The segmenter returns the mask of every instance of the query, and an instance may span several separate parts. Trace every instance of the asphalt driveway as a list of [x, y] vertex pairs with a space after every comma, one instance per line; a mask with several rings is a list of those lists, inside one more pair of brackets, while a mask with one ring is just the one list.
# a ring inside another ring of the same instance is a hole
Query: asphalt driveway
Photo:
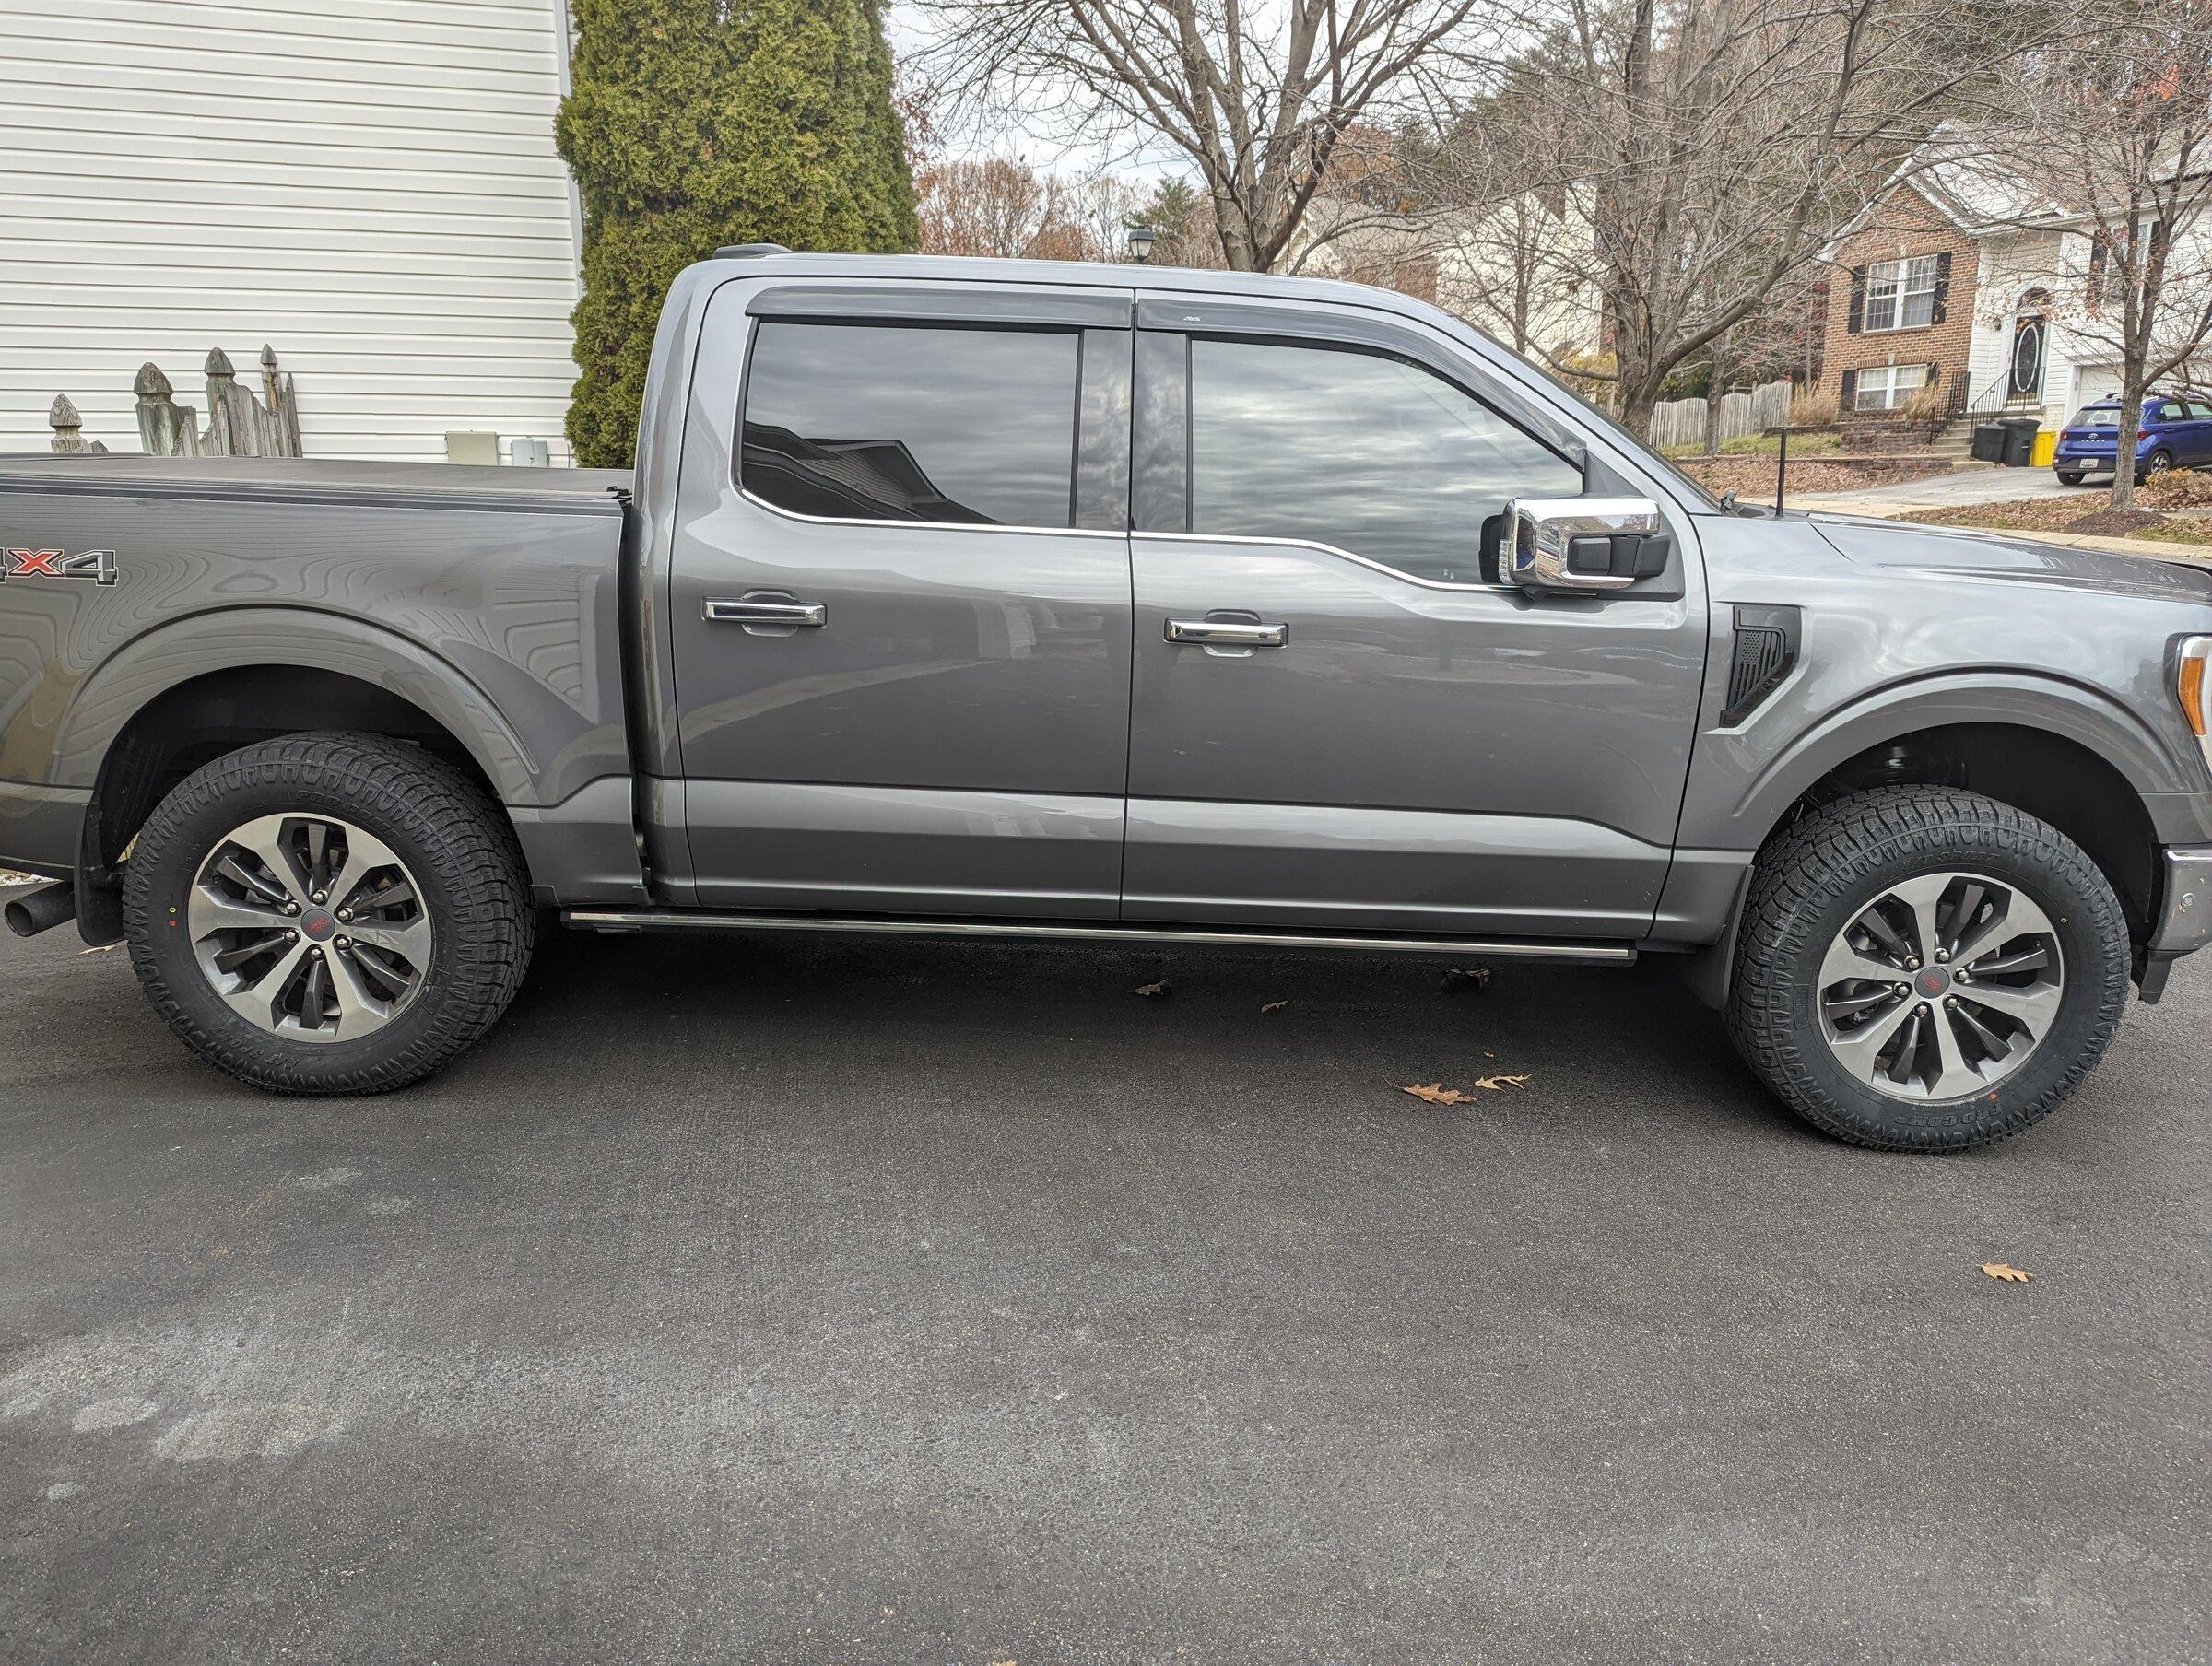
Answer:
[[[1510, 969], [1447, 990], [1431, 963], [842, 943], [557, 938], [490, 1041], [425, 1086], [379, 1101], [288, 1103], [241, 1091], [189, 1062], [136, 999], [125, 961], [58, 933], [0, 947], [0, 1657], [9, 1660], [1508, 1661], [2198, 1660], [2207, 1650], [2212, 1249], [2212, 968], [2184, 967], [2164, 1007], [2133, 1010], [2107, 1066], [2059, 1117], [2006, 1147], [1954, 1159], [1877, 1156], [1817, 1138], [1769, 1104], [1667, 973]], [[1525, 1074], [1449, 1109], [1396, 1088]], [[2027, 1285], [1985, 1278], [1983, 1261], [2032, 1270]]]

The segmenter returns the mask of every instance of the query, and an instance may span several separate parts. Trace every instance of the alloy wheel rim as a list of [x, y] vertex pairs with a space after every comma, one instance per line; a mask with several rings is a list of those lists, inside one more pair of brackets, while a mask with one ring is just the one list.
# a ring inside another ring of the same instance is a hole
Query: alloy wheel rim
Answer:
[[390, 846], [341, 817], [300, 813], [261, 816], [236, 828], [216, 843], [189, 888], [184, 919], [194, 958], [218, 999], [260, 1029], [290, 1040], [324, 1044], [355, 1040], [386, 1027], [415, 1000], [427, 978], [434, 939], [432, 920], [412, 874]]
[[2056, 930], [2045, 911], [2017, 886], [1972, 873], [1948, 871], [1924, 874], [1888, 886], [1857, 910], [1832, 940], [1818, 977], [1818, 1018], [1824, 1041], [1840, 1064], [1862, 1084], [1891, 1098], [1946, 1101], [1985, 1090], [2018, 1072], [2049, 1034], [2064, 1000], [2065, 968]]

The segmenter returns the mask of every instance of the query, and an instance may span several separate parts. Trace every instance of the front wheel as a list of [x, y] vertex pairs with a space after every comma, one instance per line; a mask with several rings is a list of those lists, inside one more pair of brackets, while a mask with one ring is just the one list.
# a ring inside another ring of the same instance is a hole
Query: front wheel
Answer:
[[2001, 803], [1964, 792], [1912, 786], [1858, 794], [1806, 815], [1764, 851], [1745, 906], [1729, 1012], [1731, 1032], [1747, 1061], [1793, 1109], [1830, 1133], [1877, 1149], [1927, 1151], [1967, 1149], [2018, 1133], [2068, 1098], [2100, 1059], [2116, 1028], [2128, 988], [2130, 947], [2123, 909], [2103, 874], [2080, 849], [2050, 825]]
[[422, 1077], [473, 1041], [501, 1015], [522, 981], [533, 944], [535, 919], [513, 833], [497, 806], [461, 771], [414, 746], [375, 735], [298, 734], [250, 746], [208, 763], [169, 793], [140, 829], [126, 869], [123, 911], [135, 970], [147, 997], [176, 1033], [206, 1062], [259, 1088], [300, 1095], [384, 1092]]

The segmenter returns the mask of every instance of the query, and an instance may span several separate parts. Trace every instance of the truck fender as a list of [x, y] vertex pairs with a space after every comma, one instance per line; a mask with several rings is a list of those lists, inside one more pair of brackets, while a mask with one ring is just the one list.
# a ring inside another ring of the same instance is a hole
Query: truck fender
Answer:
[[[1723, 793], [1705, 800], [1728, 806], [1718, 815], [1709, 814], [1695, 829], [1686, 825], [1681, 843], [1688, 847], [1754, 851], [1792, 805], [1824, 776], [1867, 749], [1917, 732], [1963, 724], [2006, 725], [2041, 731], [2071, 740], [2112, 767], [2154, 810], [2159, 795], [2186, 792], [2191, 786], [2160, 737], [2135, 712], [2102, 692], [2059, 677], [2016, 672], [1943, 673], [1876, 690], [1827, 715], [1771, 759], [1750, 770], [1732, 799]], [[1693, 779], [1692, 802], [1700, 794]]]
[[453, 733], [507, 804], [537, 804], [541, 768], [490, 701], [458, 668], [395, 632], [359, 619], [300, 607], [247, 607], [195, 614], [151, 630], [114, 651], [80, 687], [57, 723], [51, 780], [54, 785], [90, 788], [116, 736], [149, 701], [174, 687], [210, 673], [262, 666], [297, 666], [345, 675], [404, 698]]

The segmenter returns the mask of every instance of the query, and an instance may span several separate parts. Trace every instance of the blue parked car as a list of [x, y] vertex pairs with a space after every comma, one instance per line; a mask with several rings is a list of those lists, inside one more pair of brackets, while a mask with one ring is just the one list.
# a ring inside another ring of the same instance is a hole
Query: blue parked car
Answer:
[[[2137, 481], [2159, 470], [2212, 463], [2212, 405], [2171, 393], [2146, 394], [2135, 452]], [[2065, 485], [2078, 485], [2087, 475], [2114, 473], [2120, 406], [2117, 399], [2093, 403], [2078, 410], [2059, 435], [2053, 463], [2057, 478]]]

